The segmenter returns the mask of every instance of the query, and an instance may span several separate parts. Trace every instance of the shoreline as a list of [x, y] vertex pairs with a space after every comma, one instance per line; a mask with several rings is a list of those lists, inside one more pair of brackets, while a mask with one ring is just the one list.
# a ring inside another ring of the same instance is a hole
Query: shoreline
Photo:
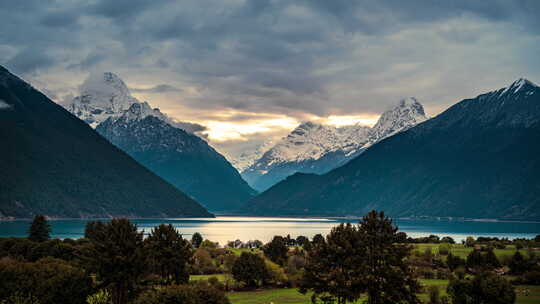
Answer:
[[[220, 214], [214, 213], [215, 217], [129, 217], [131, 216], [117, 218], [126, 218], [132, 220], [157, 220], [161, 219], [180, 220], [193, 220], [197, 219], [206, 220], [214, 220], [219, 217], [238, 218], [268, 218], [285, 219], [326, 220], [359, 220], [363, 218], [360, 216], [288, 216], [284, 215], [280, 216], [241, 215], [235, 214]], [[427, 221], [450, 222], [470, 222], [493, 223], [513, 223], [536, 224], [540, 224], [540, 220], [510, 219], [477, 218], [451, 217], [435, 217], [423, 217], [389, 217], [394, 221]], [[46, 217], [50, 221], [81, 220], [81, 221], [100, 220], [110, 220], [116, 217], [84, 217]], [[24, 218], [0, 217], [0, 222], [32, 221], [32, 218]]]

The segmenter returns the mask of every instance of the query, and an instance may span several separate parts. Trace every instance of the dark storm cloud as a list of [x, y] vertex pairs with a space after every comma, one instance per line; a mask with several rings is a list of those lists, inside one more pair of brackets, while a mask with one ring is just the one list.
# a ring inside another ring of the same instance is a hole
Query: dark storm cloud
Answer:
[[177, 92], [182, 92], [182, 89], [166, 84], [160, 84], [150, 88], [130, 88], [131, 91], [137, 93], [156, 93]]
[[[189, 90], [175, 91], [177, 87], [194, 87], [200, 94], [183, 96], [182, 103], [187, 107], [212, 110], [223, 108], [296, 115], [361, 112], [377, 113], [403, 96], [416, 95], [429, 106], [439, 109], [479, 88], [499, 88], [516, 76], [539, 77], [540, 1], [531, 0], [515, 1], [496, 0], [492, 1], [397, 1], [301, 0], [297, 1], [271, 0], [232, 1], [204, 0], [193, 1], [97, 0], [81, 3], [66, 1], [0, 1], [0, 18], [4, 21], [0, 33], [0, 54], [8, 54], [0, 62], [19, 73], [32, 73], [45, 76], [49, 73], [75, 75], [94, 70], [120, 71], [142, 78], [150, 89], [135, 89], [139, 92], [160, 94], [173, 91], [184, 95]], [[174, 86], [160, 85], [168, 82], [174, 76]]]
[[77, 14], [72, 14], [74, 13], [70, 11], [66, 11], [61, 10], [55, 11], [45, 15], [40, 21], [42, 25], [50, 27], [73, 27], [77, 26], [78, 16]]
[[193, 123], [181, 122], [177, 122], [176, 125], [180, 128], [185, 130], [191, 133], [198, 133], [206, 130], [208, 129], [204, 126], [199, 124]]
[[33, 48], [30, 47], [20, 51], [6, 63], [6, 65], [13, 68], [13, 72], [20, 74], [24, 74], [37, 72], [41, 70], [45, 70], [51, 67], [56, 63], [56, 59], [46, 53], [46, 50], [43, 49]]

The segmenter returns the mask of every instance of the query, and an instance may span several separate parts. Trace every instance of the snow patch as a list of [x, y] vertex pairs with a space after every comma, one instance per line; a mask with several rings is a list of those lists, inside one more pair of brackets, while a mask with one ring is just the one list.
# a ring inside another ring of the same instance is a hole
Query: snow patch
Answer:
[[12, 107], [11, 105], [4, 101], [5, 100], [0, 99], [0, 110], [4, 110], [11, 109]]

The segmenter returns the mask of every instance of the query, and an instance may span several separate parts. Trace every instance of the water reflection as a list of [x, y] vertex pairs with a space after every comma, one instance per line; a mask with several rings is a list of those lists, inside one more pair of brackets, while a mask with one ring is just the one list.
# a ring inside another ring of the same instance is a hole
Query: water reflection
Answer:
[[[239, 239], [245, 241], [258, 239], [264, 242], [269, 240], [275, 235], [285, 235], [290, 234], [292, 238], [302, 235], [312, 238], [316, 233], [327, 234], [332, 227], [342, 222], [350, 222], [357, 223], [357, 219], [294, 218], [248, 217], [238, 217], [223, 216], [215, 218], [194, 218], [134, 219], [140, 230], [149, 233], [152, 228], [162, 223], [171, 224], [188, 239], [193, 233], [198, 232], [208, 239], [224, 244], [228, 241]], [[485, 236], [513, 238], [531, 238], [540, 233], [540, 223], [502, 222], [446, 221], [411, 220], [398, 220], [394, 221], [402, 231], [413, 237], [427, 236], [431, 234], [453, 237], [456, 241], [460, 241], [468, 236]], [[66, 238], [79, 238], [83, 236], [85, 223], [89, 220], [59, 220], [51, 222], [53, 230], [53, 237]], [[11, 222], [0, 222], [0, 237], [13, 236], [21, 237], [26, 236], [29, 221], [13, 221]]]

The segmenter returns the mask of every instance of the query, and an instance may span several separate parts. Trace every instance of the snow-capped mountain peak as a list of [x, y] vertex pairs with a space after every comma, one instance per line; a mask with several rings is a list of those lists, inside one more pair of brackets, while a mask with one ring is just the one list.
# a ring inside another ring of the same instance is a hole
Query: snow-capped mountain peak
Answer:
[[413, 96], [401, 100], [392, 108], [383, 113], [373, 128], [358, 124], [341, 127], [337, 127], [310, 122], [303, 122], [264, 154], [241, 174], [251, 186], [258, 190], [264, 190], [295, 172], [314, 173], [324, 173], [345, 163], [358, 155], [372, 145], [385, 138], [406, 130], [415, 125], [426, 120], [424, 108]]
[[140, 103], [137, 99], [132, 96], [127, 86], [115, 73], [108, 72], [90, 75], [79, 88], [79, 96], [75, 97], [66, 107], [70, 112], [86, 122], [94, 128], [100, 123], [111, 117], [115, 117], [121, 115], [134, 103]]
[[158, 118], [164, 121], [169, 122], [170, 119], [165, 115], [157, 108], [152, 109], [146, 101], [141, 103], [135, 103], [130, 106], [125, 112], [122, 116], [127, 120], [125, 121], [130, 121], [141, 120], [149, 116], [153, 116]]
[[393, 135], [426, 120], [427, 118], [423, 106], [414, 97], [411, 97], [400, 100], [396, 106], [391, 109], [384, 112], [372, 129], [371, 136], [370, 136], [372, 143]]
[[507, 94], [515, 94], [521, 91], [527, 90], [531, 88], [537, 88], [538, 86], [534, 83], [524, 78], [519, 78], [519, 79], [515, 81], [509, 86], [503, 89], [499, 95], [500, 96]]

